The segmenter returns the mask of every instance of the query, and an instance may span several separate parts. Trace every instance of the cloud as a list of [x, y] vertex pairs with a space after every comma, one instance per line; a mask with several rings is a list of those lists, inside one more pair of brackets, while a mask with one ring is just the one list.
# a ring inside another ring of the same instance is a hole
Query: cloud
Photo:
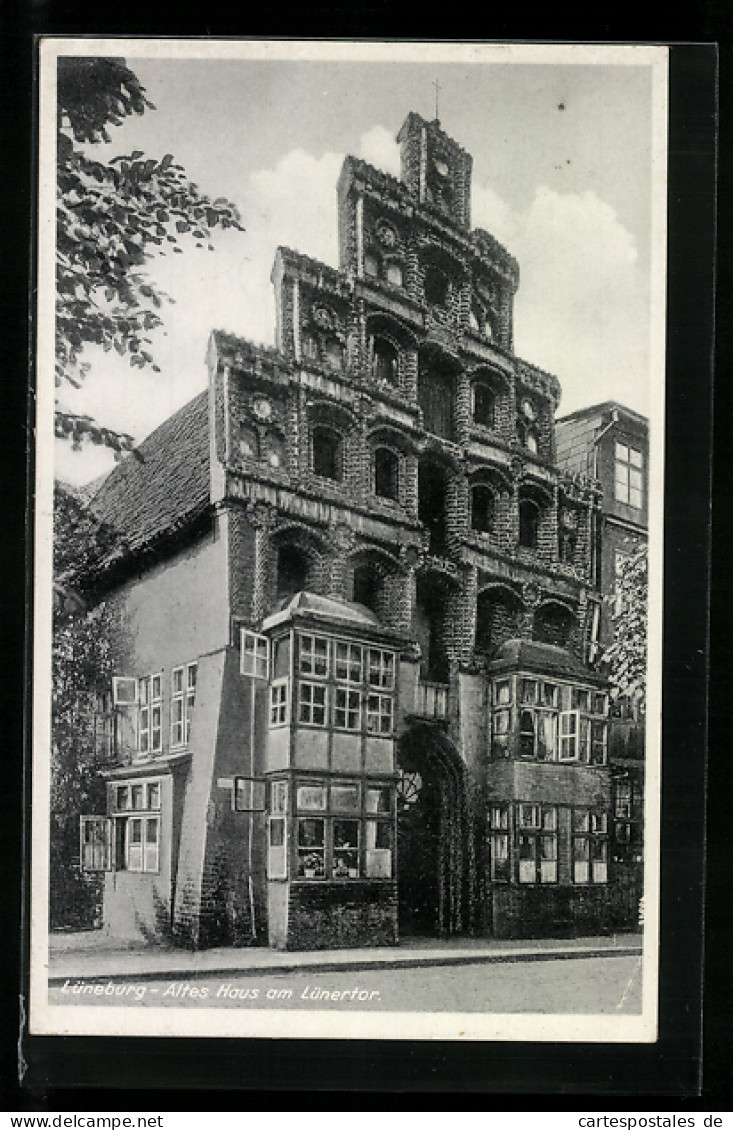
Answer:
[[361, 156], [364, 160], [385, 172], [398, 177], [400, 173], [400, 149], [395, 140], [393, 133], [381, 125], [376, 125], [362, 135], [359, 150]]
[[[285, 245], [336, 267], [338, 263], [337, 182], [344, 155], [330, 151], [318, 157], [296, 148], [282, 157], [273, 168], [256, 170], [246, 180], [238, 198], [246, 233], [221, 232], [215, 236], [215, 254], [194, 250], [156, 260], [150, 274], [177, 302], [164, 311], [167, 333], [158, 335], [155, 353], [163, 371], [160, 376], [135, 371], [117, 355], [100, 353], [82, 394], [63, 395], [68, 406], [142, 438], [206, 384], [205, 353], [210, 330], [220, 328], [268, 345], [274, 342], [275, 307], [270, 275], [277, 246]], [[647, 412], [649, 303], [647, 282], [640, 269], [634, 240], [611, 206], [593, 192], [562, 194], [540, 185], [526, 209], [515, 208], [486, 184], [473, 183], [473, 223], [497, 237], [520, 262], [520, 285], [515, 302], [515, 345], [518, 355], [558, 375], [563, 386], [562, 412], [602, 399], [615, 398], [642, 412]], [[389, 130], [377, 124], [363, 134], [357, 150], [367, 161], [395, 175], [399, 173], [399, 150]], [[73, 479], [84, 482], [85, 477], [77, 454]]]
[[647, 412], [649, 302], [647, 285], [639, 265], [636, 244], [630, 232], [623, 226], [613, 208], [592, 191], [562, 194], [540, 185], [526, 210], [515, 210], [485, 185], [474, 192], [474, 222], [492, 232], [520, 262], [520, 286], [515, 301], [515, 347], [520, 356], [558, 375], [563, 386], [562, 411], [569, 411], [598, 399], [614, 398]]

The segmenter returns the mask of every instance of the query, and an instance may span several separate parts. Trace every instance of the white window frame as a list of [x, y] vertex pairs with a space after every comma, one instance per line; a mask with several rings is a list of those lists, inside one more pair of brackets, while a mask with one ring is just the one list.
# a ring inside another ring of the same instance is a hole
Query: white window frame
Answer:
[[268, 680], [270, 667], [269, 640], [266, 636], [242, 627], [240, 634], [240, 672], [242, 676], [248, 676], [262, 680]]
[[[298, 668], [299, 674], [308, 680], [315, 679], [328, 679], [330, 672], [330, 641], [327, 637], [314, 633], [299, 633], [298, 648]], [[321, 671], [316, 671], [316, 662], [321, 663], [322, 657], [316, 655], [316, 643], [325, 645], [325, 669]], [[310, 670], [304, 667], [304, 661], [311, 664]]]
[[[379, 690], [393, 690], [395, 686], [395, 669], [396, 663], [394, 651], [369, 647], [367, 657], [367, 681], [370, 688], [375, 688]], [[372, 677], [372, 672], [377, 672], [377, 681], [375, 682]], [[377, 657], [375, 662], [372, 657]]]
[[[644, 489], [643, 473], [644, 465], [644, 453], [628, 443], [616, 440], [614, 452], [614, 496], [615, 500], [638, 510], [643, 509]], [[632, 476], [639, 477], [632, 486]], [[636, 497], [639, 501], [632, 501], [632, 497]]]
[[[308, 680], [300, 679], [298, 686], [298, 703], [297, 724], [313, 726], [322, 728], [328, 725], [329, 687], [323, 683], [316, 683]], [[315, 721], [313, 716], [315, 710], [323, 710], [323, 721]], [[315, 692], [322, 693], [324, 702], [315, 703]], [[308, 695], [304, 698], [303, 690], [308, 687]], [[304, 708], [308, 717], [303, 717]]]
[[362, 694], [360, 690], [345, 686], [337, 686], [334, 691], [333, 706], [333, 725], [335, 729], [358, 733], [361, 729], [362, 707]]
[[288, 724], [290, 700], [289, 690], [290, 680], [286, 677], [274, 681], [270, 686], [269, 728], [276, 728]]
[[[515, 833], [518, 883], [525, 885], [551, 885], [558, 882], [558, 829], [557, 806], [520, 802], [517, 805], [517, 815]], [[520, 839], [523, 835], [535, 840], [531, 860], [522, 860], [520, 854]], [[544, 857], [547, 841], [552, 845], [552, 855]], [[521, 866], [531, 862], [532, 868]]]
[[171, 695], [170, 740], [171, 748], [185, 748], [189, 745], [191, 718], [195, 699], [198, 663], [193, 662], [171, 669]]
[[367, 732], [373, 736], [384, 736], [393, 733], [394, 717], [394, 706], [392, 696], [376, 692], [367, 694]]
[[[364, 650], [361, 644], [343, 640], [334, 640], [334, 677], [338, 682], [353, 685], [359, 685], [363, 684], [364, 666]], [[346, 655], [345, 659], [340, 659], [339, 654], [340, 649], [346, 649]], [[358, 678], [352, 678], [352, 673], [355, 665], [358, 669]], [[346, 674], [339, 674], [340, 667], [345, 668]], [[353, 658], [354, 652], [359, 657]]]
[[[562, 762], [573, 762], [578, 761], [580, 736], [580, 712], [576, 710], [560, 711], [559, 718], [558, 745], [558, 760]], [[574, 726], [570, 732], [564, 732], [565, 720], [574, 719]], [[567, 755], [563, 752], [567, 743], [573, 751]]]
[[131, 677], [113, 676], [112, 681], [113, 706], [137, 706], [138, 696], [138, 679]]
[[[126, 870], [132, 873], [144, 873], [157, 874], [160, 870], [160, 815], [147, 815], [144, 811], [140, 811], [135, 814], [125, 818], [125, 839], [124, 850]], [[140, 825], [141, 837], [139, 841], [133, 840], [131, 834], [133, 825]], [[155, 840], [151, 842], [148, 838], [148, 830], [151, 826], [156, 828]], [[149, 845], [154, 846], [154, 851], [149, 851]]]

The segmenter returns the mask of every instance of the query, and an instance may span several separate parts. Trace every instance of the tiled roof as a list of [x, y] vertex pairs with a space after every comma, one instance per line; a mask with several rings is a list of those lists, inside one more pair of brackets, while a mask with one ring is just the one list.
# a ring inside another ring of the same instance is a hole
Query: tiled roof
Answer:
[[199, 514], [210, 502], [210, 471], [208, 409], [208, 392], [204, 391], [167, 419], [109, 474], [90, 501], [92, 512], [118, 534], [129, 551], [139, 549], [181, 526]]

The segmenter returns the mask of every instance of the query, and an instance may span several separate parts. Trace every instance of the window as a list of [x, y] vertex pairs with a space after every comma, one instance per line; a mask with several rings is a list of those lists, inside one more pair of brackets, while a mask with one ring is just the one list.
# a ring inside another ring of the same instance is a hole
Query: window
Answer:
[[496, 705], [505, 705], [511, 702], [511, 680], [502, 680], [496, 682], [494, 689], [494, 701]]
[[299, 818], [297, 822], [297, 849], [298, 875], [307, 878], [325, 878], [325, 818]]
[[342, 435], [331, 427], [318, 426], [313, 429], [313, 473], [319, 477], [341, 482], [343, 473], [342, 458]]
[[640, 451], [624, 443], [615, 442], [615, 499], [638, 509], [642, 509], [643, 489], [642, 469], [643, 465], [643, 457]]
[[557, 881], [557, 809], [553, 806], [519, 803], [517, 807], [517, 832], [518, 882], [523, 883], [549, 883]]
[[359, 874], [359, 839], [360, 821], [356, 819], [333, 818], [333, 854], [332, 873], [334, 878], [356, 878]]
[[343, 367], [344, 357], [344, 350], [342, 344], [335, 338], [330, 338], [325, 342], [324, 353], [326, 362], [331, 369], [338, 371]]
[[328, 640], [323, 637], [307, 634], [301, 634], [299, 638], [299, 669], [301, 674], [323, 678], [328, 677], [329, 667], [329, 657]]
[[604, 811], [595, 811], [581, 808], [572, 810], [572, 862], [573, 882], [578, 884], [607, 883], [608, 837], [608, 814]]
[[535, 550], [538, 546], [538, 540], [540, 513], [538, 504], [530, 499], [521, 499], [519, 505], [519, 546]]
[[299, 685], [299, 712], [298, 719], [299, 723], [321, 726], [326, 725], [327, 688], [323, 685], [301, 681]]
[[362, 874], [368, 878], [390, 878], [392, 873], [392, 789], [382, 785], [367, 785], [363, 791], [359, 782], [333, 781], [328, 785], [324, 783], [300, 784], [296, 787], [297, 873], [299, 878], [345, 880], [359, 878]]
[[448, 276], [445, 273], [437, 268], [430, 266], [425, 270], [424, 283], [424, 293], [426, 301], [430, 305], [434, 305], [445, 306], [448, 301], [450, 289]]
[[564, 761], [577, 760], [578, 752], [579, 716], [577, 712], [569, 711], [564, 711], [560, 715], [559, 760]]
[[491, 488], [485, 485], [478, 485], [473, 487], [471, 495], [471, 525], [474, 530], [481, 533], [489, 533], [493, 531], [495, 516], [495, 496]]
[[362, 680], [363, 660], [363, 653], [361, 645], [337, 641], [335, 647], [335, 678], [339, 681], [360, 684]]
[[393, 726], [393, 701], [390, 696], [370, 694], [367, 701], [367, 730], [369, 734], [386, 735], [391, 734]]
[[398, 383], [398, 354], [396, 349], [387, 339], [375, 337], [373, 343], [373, 375], [375, 380], [393, 385]]
[[475, 423], [486, 428], [493, 428], [495, 424], [495, 396], [491, 386], [478, 381], [473, 387], [473, 418]]
[[83, 871], [105, 871], [112, 869], [112, 822], [108, 817], [100, 816], [81, 816], [80, 821], [80, 855], [81, 867]]
[[364, 255], [364, 274], [371, 277], [379, 277], [379, 260], [373, 255], [368, 253]]
[[387, 266], [386, 274], [387, 280], [391, 285], [398, 287], [403, 287], [403, 270], [401, 265], [397, 262], [390, 262]]
[[252, 428], [243, 424], [240, 429], [239, 434], [239, 451], [242, 456], [251, 460], [259, 460], [259, 444], [257, 432]]
[[268, 819], [268, 846], [267, 875], [268, 879], [280, 879], [287, 878], [287, 823], [285, 817], [272, 815]]
[[492, 882], [509, 882], [511, 877], [509, 847], [509, 805], [494, 805], [490, 811], [490, 873]]
[[296, 593], [302, 591], [307, 588], [307, 583], [309, 564], [308, 558], [305, 552], [296, 546], [286, 544], [279, 547], [277, 557], [277, 595], [280, 600], [291, 597]]
[[352, 731], [361, 730], [361, 692], [337, 687], [335, 691], [334, 720], [334, 726], [339, 729], [343, 729]]
[[117, 752], [117, 738], [116, 715], [113, 703], [113, 694], [109, 690], [97, 695], [94, 720], [95, 732], [95, 750], [97, 761], [104, 762], [114, 760]]
[[386, 689], [394, 689], [394, 653], [377, 649], [369, 649], [368, 660], [368, 681], [371, 686]]
[[162, 747], [162, 675], [158, 674], [151, 676], [146, 676], [138, 680], [138, 752], [143, 754], [160, 751]]
[[534, 713], [529, 710], [522, 710], [520, 716], [519, 751], [521, 757], [535, 758], [535, 736]]
[[509, 754], [509, 742], [511, 719], [511, 712], [506, 709], [494, 711], [493, 719], [492, 734], [492, 751], [494, 758], [506, 758]]
[[269, 654], [268, 639], [264, 636], [242, 628], [241, 638], [240, 667], [241, 674], [264, 680], [268, 680], [268, 658]]
[[389, 448], [381, 447], [376, 449], [374, 459], [374, 491], [377, 496], [395, 501], [399, 500], [399, 460], [397, 454]]
[[302, 355], [307, 359], [315, 361], [318, 360], [319, 355], [318, 342], [314, 335], [307, 333], [303, 333], [301, 340]]
[[116, 870], [127, 870], [133, 872], [158, 873], [160, 860], [160, 828], [161, 784], [159, 780], [145, 782], [140, 780], [116, 785], [113, 795], [114, 829], [116, 852]]
[[270, 726], [274, 727], [286, 724], [288, 720], [288, 681], [284, 679], [272, 684], [270, 691]]
[[190, 726], [195, 696], [197, 669], [197, 664], [193, 663], [185, 666], [174, 668], [171, 675], [171, 748], [186, 746], [189, 740]]

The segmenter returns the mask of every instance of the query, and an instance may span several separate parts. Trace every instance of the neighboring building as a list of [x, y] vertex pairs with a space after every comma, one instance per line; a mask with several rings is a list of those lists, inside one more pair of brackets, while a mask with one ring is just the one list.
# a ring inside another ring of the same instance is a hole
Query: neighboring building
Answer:
[[108, 784], [108, 812], [82, 819], [82, 863], [106, 870], [105, 924], [120, 935], [170, 934], [191, 945], [256, 943], [295, 948], [397, 943], [400, 934], [490, 933], [502, 937], [603, 930], [610, 924], [608, 841], [611, 810], [607, 684], [588, 664], [600, 607], [593, 574], [599, 485], [558, 468], [554, 419], [561, 392], [558, 380], [513, 354], [513, 300], [519, 277], [517, 262], [487, 232], [470, 229], [471, 158], [433, 122], [410, 113], [401, 129], [402, 176], [399, 180], [349, 156], [338, 185], [339, 270], [280, 247], [275, 259], [276, 348], [267, 350], [217, 330], [209, 340], [209, 389], [176, 413], [110, 474], [91, 502], [96, 515], [119, 534], [118, 547], [85, 576], [88, 598], [105, 598], [119, 622], [117, 677], [104, 694], [100, 723]]
[[[594, 554], [594, 579], [604, 599], [600, 609], [599, 645], [601, 652], [613, 639], [614, 629], [612, 616], [617, 579], [624, 559], [648, 541], [649, 435], [648, 418], [615, 402], [605, 402], [570, 414], [556, 421], [557, 453], [558, 463], [569, 472], [589, 475], [600, 481], [602, 493], [601, 512]], [[609, 754], [613, 783], [613, 820], [611, 836], [611, 869], [616, 921], [632, 925], [638, 918], [638, 908], [643, 889], [644, 791], [645, 720], [634, 703], [623, 697], [611, 703]]]

